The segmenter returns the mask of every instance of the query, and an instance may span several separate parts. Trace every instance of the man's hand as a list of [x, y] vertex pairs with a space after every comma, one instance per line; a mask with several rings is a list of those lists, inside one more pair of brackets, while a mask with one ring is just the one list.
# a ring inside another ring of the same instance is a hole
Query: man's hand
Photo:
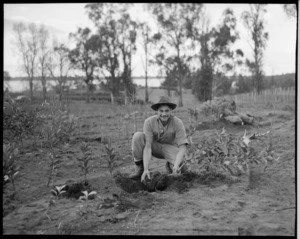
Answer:
[[141, 177], [141, 182], [144, 183], [145, 183], [146, 177], [147, 176], [150, 181], [150, 174], [149, 170], [144, 170], [144, 171]]
[[180, 174], [179, 170], [179, 166], [178, 165], [174, 165], [172, 174], [176, 174], [174, 175]]

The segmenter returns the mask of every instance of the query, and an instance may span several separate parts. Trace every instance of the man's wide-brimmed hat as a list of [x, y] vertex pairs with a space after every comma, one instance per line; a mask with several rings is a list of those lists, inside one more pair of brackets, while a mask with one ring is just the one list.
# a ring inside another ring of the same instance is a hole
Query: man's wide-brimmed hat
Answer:
[[157, 111], [160, 106], [165, 105], [169, 106], [172, 110], [176, 108], [177, 106], [177, 105], [171, 102], [170, 99], [164, 96], [161, 96], [158, 102], [159, 103], [156, 103], [152, 105], [151, 106], [152, 109], [156, 111]]

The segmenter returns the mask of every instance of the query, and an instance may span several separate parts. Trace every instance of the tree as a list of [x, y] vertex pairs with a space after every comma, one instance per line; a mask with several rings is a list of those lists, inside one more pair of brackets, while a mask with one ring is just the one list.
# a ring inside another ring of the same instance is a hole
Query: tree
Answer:
[[13, 25], [13, 29], [15, 36], [16, 40], [15, 45], [22, 60], [23, 66], [23, 68], [29, 79], [30, 94], [30, 98], [31, 102], [33, 98], [33, 81], [36, 71], [36, 62], [38, 53], [39, 37], [38, 29], [36, 25], [37, 24], [31, 23], [26, 26], [25, 24], [21, 23], [17, 23]]
[[134, 95], [135, 90], [133, 84], [131, 74], [131, 63], [132, 55], [135, 51], [136, 31], [137, 24], [130, 17], [127, 11], [130, 4], [99, 3], [86, 4], [85, 8], [87, 9], [89, 18], [92, 20], [97, 28], [97, 31], [103, 45], [102, 60], [102, 65], [101, 70], [107, 81], [108, 87], [111, 91], [112, 102], [114, 102], [114, 98], [120, 94], [121, 87], [124, 87], [126, 100]]
[[38, 69], [39, 67], [41, 77], [40, 77], [42, 85], [43, 95], [43, 99], [46, 100], [47, 87], [46, 86], [46, 79], [49, 66], [50, 62], [50, 52], [51, 52], [48, 45], [49, 37], [50, 37], [49, 32], [44, 25], [41, 25], [39, 29], [38, 30], [39, 44], [39, 48], [40, 52], [38, 56]]
[[48, 66], [48, 69], [51, 75], [55, 80], [57, 83], [56, 87], [58, 91], [59, 95], [59, 99], [61, 102], [63, 94], [63, 93], [66, 87], [68, 74], [72, 67], [69, 57], [69, 53], [70, 51], [63, 43], [59, 43], [55, 40], [53, 43], [53, 52], [51, 60], [52, 63]]
[[145, 54], [145, 64], [144, 68], [145, 74], [145, 103], [148, 103], [149, 99], [148, 86], [148, 72], [149, 54], [149, 50], [148, 52], [149, 47], [149, 43], [151, 43], [151, 38], [149, 38], [150, 30], [149, 26], [144, 22], [139, 25], [140, 30], [141, 28], [142, 33], [143, 43], [143, 47]]
[[297, 11], [296, 4], [284, 4], [283, 7], [284, 12], [286, 13], [288, 17], [296, 18], [297, 16]]
[[73, 66], [77, 67], [85, 73], [85, 82], [87, 87], [86, 98], [86, 102], [89, 103], [90, 99], [90, 93], [93, 88], [92, 84], [94, 79], [94, 74], [95, 70], [99, 65], [101, 55], [100, 53], [102, 50], [102, 45], [98, 35], [92, 35], [90, 28], [78, 28], [77, 32], [69, 34], [71, 38], [75, 39], [76, 43], [76, 47], [69, 52], [69, 58]]
[[[156, 58], [158, 64], [164, 67], [166, 71], [172, 71], [172, 68], [176, 67], [177, 71], [176, 77], [178, 81], [179, 99], [178, 105], [179, 107], [183, 106], [182, 95], [182, 82], [184, 82], [186, 77], [184, 69], [184, 62], [188, 62], [191, 58], [185, 54], [185, 49], [187, 46], [187, 41], [189, 37], [187, 29], [188, 24], [192, 22], [190, 19], [193, 18], [196, 13], [198, 13], [197, 9], [201, 9], [202, 5], [200, 4], [188, 4], [166, 3], [156, 3], [152, 4], [149, 4], [149, 8], [156, 17], [156, 20], [159, 26], [159, 34], [156, 35], [156, 42], [160, 41], [161, 44], [160, 51]], [[175, 51], [175, 54], [171, 53]], [[174, 65], [171, 68], [170, 65]], [[166, 43], [166, 46], [163, 44]]]
[[133, 102], [135, 99], [135, 87], [132, 80], [132, 68], [131, 64], [132, 60], [132, 55], [136, 50], [136, 46], [137, 24], [136, 22], [131, 20], [130, 15], [126, 13], [123, 13], [121, 17], [118, 21], [120, 29], [120, 41], [119, 48], [120, 48], [123, 61], [123, 69], [122, 78], [124, 86], [125, 92], [125, 104], [127, 104], [129, 99], [130, 102]]
[[264, 28], [264, 19], [263, 15], [267, 12], [265, 4], [250, 4], [250, 11], [244, 11], [242, 14], [242, 18], [243, 22], [251, 37], [252, 41], [251, 48], [253, 52], [253, 59], [246, 59], [247, 66], [252, 74], [253, 80], [253, 90], [256, 90], [259, 94], [262, 89], [263, 85], [263, 62], [264, 50], [266, 46], [266, 43], [268, 39], [268, 34]]
[[6, 84], [10, 81], [11, 77], [8, 71], [3, 71], [3, 86], [7, 85], [6, 86], [8, 85]]
[[223, 13], [223, 18], [221, 23], [216, 27], [210, 28], [210, 20], [207, 15], [205, 8], [198, 9], [198, 13], [192, 18], [188, 24], [188, 35], [190, 35], [197, 46], [200, 46], [200, 50], [198, 55], [201, 67], [196, 74], [193, 91], [200, 101], [204, 101], [211, 100], [213, 95], [219, 87], [214, 76], [230, 72], [235, 70], [234, 65], [242, 65], [241, 57], [243, 56], [243, 52], [239, 49], [235, 51], [232, 50], [232, 46], [239, 37], [239, 35], [236, 29], [236, 19], [232, 10], [228, 8]]

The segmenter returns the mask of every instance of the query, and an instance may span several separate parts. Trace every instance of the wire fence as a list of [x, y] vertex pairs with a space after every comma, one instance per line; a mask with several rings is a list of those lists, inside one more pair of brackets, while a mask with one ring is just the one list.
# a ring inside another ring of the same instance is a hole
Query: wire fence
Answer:
[[270, 89], [262, 91], [259, 94], [256, 92], [247, 93], [241, 94], [234, 95], [236, 103], [238, 101], [259, 102], [270, 102], [274, 103], [279, 102], [295, 102], [296, 96], [295, 92], [295, 88], [291, 87], [286, 89], [280, 88]]

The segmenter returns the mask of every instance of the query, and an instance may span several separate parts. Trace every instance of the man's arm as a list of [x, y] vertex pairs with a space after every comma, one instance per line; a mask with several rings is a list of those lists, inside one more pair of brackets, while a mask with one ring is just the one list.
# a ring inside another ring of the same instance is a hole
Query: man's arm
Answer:
[[179, 151], [176, 156], [176, 158], [173, 169], [173, 173], [178, 173], [178, 170], [180, 165], [183, 160], [184, 156], [186, 152], [186, 144], [183, 144], [179, 146]]
[[149, 163], [151, 159], [152, 152], [151, 147], [151, 143], [150, 143], [146, 141], [146, 142], [143, 152], [143, 159], [144, 171], [141, 177], [141, 182], [144, 182], [146, 175], [150, 180]]
[[151, 126], [151, 123], [149, 119], [150, 118], [146, 119], [144, 124], [143, 131], [145, 135], [145, 142], [146, 140], [145, 146], [143, 152], [143, 159], [144, 171], [141, 177], [141, 182], [144, 182], [146, 177], [146, 176], [150, 179], [149, 165], [151, 158], [152, 154], [151, 145], [153, 141], [153, 134]]

